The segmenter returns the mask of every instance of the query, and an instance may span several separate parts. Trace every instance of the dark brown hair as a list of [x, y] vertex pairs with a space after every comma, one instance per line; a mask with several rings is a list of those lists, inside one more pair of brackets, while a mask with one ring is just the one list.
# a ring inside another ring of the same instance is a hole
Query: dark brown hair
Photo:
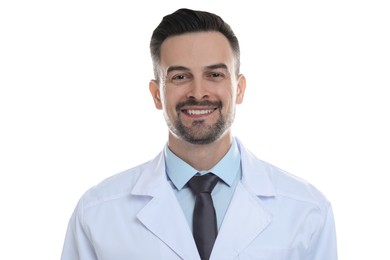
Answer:
[[171, 14], [165, 16], [153, 32], [150, 43], [150, 49], [153, 65], [155, 79], [158, 80], [158, 67], [160, 63], [160, 52], [162, 43], [170, 36], [175, 36], [191, 32], [214, 31], [222, 33], [226, 37], [229, 42], [235, 56], [236, 62], [236, 73], [239, 74], [240, 60], [240, 51], [238, 39], [228, 24], [224, 22], [222, 18], [215, 14], [203, 11], [199, 11], [182, 8]]

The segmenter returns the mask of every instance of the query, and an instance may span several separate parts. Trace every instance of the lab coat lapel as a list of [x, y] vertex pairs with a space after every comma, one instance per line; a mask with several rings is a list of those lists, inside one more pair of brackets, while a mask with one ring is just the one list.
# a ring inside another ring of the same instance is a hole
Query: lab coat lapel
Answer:
[[190, 229], [170, 184], [168, 183], [165, 172], [165, 163], [162, 153], [157, 158], [150, 163], [145, 168], [133, 190], [132, 194], [145, 196], [150, 199], [137, 215], [138, 218], [148, 230], [161, 240], [179, 256], [183, 259], [199, 259], [198, 252]]
[[220, 230], [212, 252], [211, 259], [232, 259], [235, 257], [244, 249], [268, 226], [271, 221], [271, 216], [270, 214], [261, 203], [259, 199], [248, 191], [240, 182], [236, 188], [236, 189]]
[[275, 188], [269, 176], [269, 171], [266, 164], [257, 158], [245, 148], [237, 138], [236, 139], [241, 156], [242, 178], [238, 184], [224, 219], [212, 252], [211, 259], [232, 259], [238, 255], [258, 236], [263, 232], [272, 221], [272, 217], [260, 198], [273, 197], [276, 193]]

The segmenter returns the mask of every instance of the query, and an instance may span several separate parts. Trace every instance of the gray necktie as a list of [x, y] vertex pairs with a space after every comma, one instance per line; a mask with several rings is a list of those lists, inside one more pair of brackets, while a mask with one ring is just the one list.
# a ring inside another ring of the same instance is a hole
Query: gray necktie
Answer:
[[217, 183], [219, 179], [216, 175], [209, 173], [201, 176], [197, 176], [192, 177], [188, 184], [193, 193], [195, 194], [196, 198], [193, 216], [193, 235], [200, 255], [202, 260], [208, 260], [210, 256], [215, 240], [217, 236], [217, 226], [215, 210], [211, 196], [211, 192]]

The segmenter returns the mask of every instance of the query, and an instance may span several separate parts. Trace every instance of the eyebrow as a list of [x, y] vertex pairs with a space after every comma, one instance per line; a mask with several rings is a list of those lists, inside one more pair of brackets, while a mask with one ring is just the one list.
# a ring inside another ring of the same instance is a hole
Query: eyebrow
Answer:
[[167, 73], [168, 74], [173, 71], [190, 71], [190, 69], [184, 66], [170, 66], [169, 68], [168, 66]]
[[[220, 63], [211, 65], [205, 67], [207, 71], [208, 70], [221, 69], [228, 70], [228, 68], [226, 64], [222, 63]], [[168, 74], [173, 71], [190, 71], [190, 68], [183, 66], [169, 66], [167, 70], [167, 74]]]
[[226, 64], [222, 63], [217, 63], [219, 64], [209, 65], [211, 66], [206, 66], [206, 69], [210, 70], [217, 69], [221, 69], [228, 70], [228, 68]]

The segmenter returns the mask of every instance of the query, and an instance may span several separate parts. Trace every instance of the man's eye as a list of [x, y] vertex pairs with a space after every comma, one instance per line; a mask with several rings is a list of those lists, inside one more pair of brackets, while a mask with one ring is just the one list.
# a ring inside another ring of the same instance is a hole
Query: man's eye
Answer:
[[215, 72], [213, 72], [209, 74], [208, 77], [213, 78], [222, 78], [225, 76], [221, 73]]
[[182, 80], [186, 79], [186, 76], [184, 75], [177, 75], [173, 77], [172, 80]]

